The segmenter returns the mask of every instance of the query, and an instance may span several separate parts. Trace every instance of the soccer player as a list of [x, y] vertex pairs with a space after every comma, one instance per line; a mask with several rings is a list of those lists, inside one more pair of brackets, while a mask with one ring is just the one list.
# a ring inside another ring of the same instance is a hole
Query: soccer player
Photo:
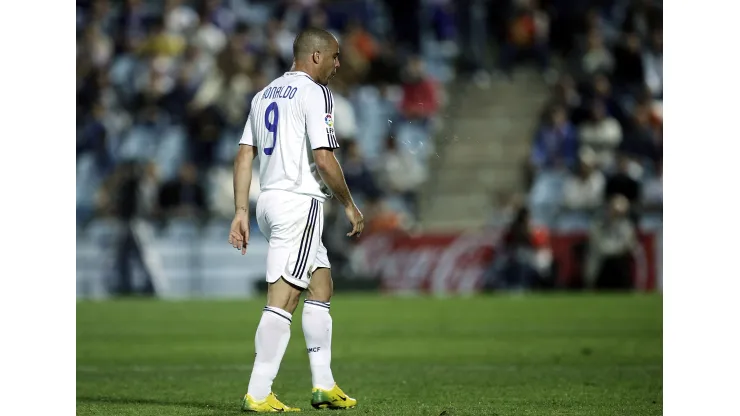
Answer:
[[[280, 402], [271, 389], [290, 338], [292, 316], [303, 290], [309, 289], [303, 308], [302, 323], [312, 375], [312, 406], [316, 408], [353, 408], [358, 402], [345, 394], [336, 384], [330, 367], [331, 353], [332, 319], [329, 312], [333, 286], [327, 252], [321, 238], [324, 224], [323, 203], [327, 196], [322, 190], [324, 183], [343, 205], [353, 229], [346, 236], [359, 236], [364, 227], [363, 216], [355, 204], [348, 188], [341, 168], [333, 152], [338, 146], [334, 128], [334, 103], [332, 94], [326, 86], [339, 68], [339, 45], [334, 36], [324, 30], [308, 29], [297, 35], [293, 45], [294, 61], [292, 69], [275, 80], [254, 97], [235, 161], [234, 178], [235, 216], [230, 229], [229, 244], [246, 254], [249, 234], [248, 199], [253, 157], [259, 156], [261, 192], [257, 203], [256, 214], [260, 230], [269, 241], [266, 278], [268, 285], [267, 304], [264, 308], [255, 336], [256, 356], [247, 391], [242, 402], [242, 410], [258, 412], [300, 411]], [[308, 145], [321, 181], [312, 176]]]

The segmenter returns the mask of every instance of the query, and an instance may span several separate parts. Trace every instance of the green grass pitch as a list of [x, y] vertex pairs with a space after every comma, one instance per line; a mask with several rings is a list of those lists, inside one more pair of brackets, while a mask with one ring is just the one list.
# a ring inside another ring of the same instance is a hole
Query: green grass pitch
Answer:
[[[485, 415], [490, 416], [519, 415], [662, 415], [662, 297], [658, 295], [535, 295], [518, 297], [486, 296], [467, 298], [399, 298], [339, 293], [332, 299], [334, 376], [342, 388], [360, 402], [356, 409], [339, 412], [360, 415]], [[254, 332], [265, 300], [242, 301], [177, 301], [136, 300], [77, 303], [77, 415], [239, 415], [240, 400], [246, 389], [254, 355]], [[281, 400], [308, 413], [317, 412], [310, 407], [310, 370], [301, 329], [301, 305], [294, 314], [291, 341], [273, 388]]]

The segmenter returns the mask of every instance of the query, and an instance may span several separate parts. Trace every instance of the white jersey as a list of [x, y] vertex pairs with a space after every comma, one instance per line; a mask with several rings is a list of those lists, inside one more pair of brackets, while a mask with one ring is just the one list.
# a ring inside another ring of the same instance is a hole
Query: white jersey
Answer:
[[321, 201], [326, 199], [310, 169], [308, 142], [312, 150], [322, 148], [334, 149], [339, 147], [334, 130], [334, 120], [333, 97], [328, 88], [315, 82], [308, 74], [300, 71], [291, 71], [276, 79], [256, 95], [252, 101], [251, 110], [246, 123], [240, 144], [255, 146], [260, 159], [260, 187], [262, 192], [269, 190], [282, 190], [311, 196]]

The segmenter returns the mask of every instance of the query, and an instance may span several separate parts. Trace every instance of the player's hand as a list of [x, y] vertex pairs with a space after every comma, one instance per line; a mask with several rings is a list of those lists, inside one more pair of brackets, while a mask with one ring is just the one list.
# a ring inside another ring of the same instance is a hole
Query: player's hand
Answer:
[[353, 204], [345, 208], [345, 213], [353, 227], [352, 231], [347, 234], [348, 237], [355, 235], [359, 237], [364, 228], [364, 218], [362, 214], [359, 210], [356, 205]]
[[228, 242], [236, 249], [241, 250], [241, 254], [245, 256], [249, 237], [249, 222], [246, 212], [238, 212], [235, 216], [232, 222], [230, 230]]

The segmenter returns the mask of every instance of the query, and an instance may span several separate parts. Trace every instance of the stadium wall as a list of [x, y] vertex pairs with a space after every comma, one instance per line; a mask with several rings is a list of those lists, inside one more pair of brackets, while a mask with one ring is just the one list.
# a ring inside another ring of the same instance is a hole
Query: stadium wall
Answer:
[[[133, 275], [133, 293], [143, 292], [149, 280], [157, 296], [168, 299], [189, 298], [241, 298], [257, 296], [264, 279], [267, 244], [258, 234], [252, 237], [246, 256], [242, 256], [224, 241], [227, 225], [181, 227], [179, 232], [166, 235], [158, 234], [151, 225], [144, 223], [125, 224], [110, 222], [97, 231], [77, 239], [77, 295], [79, 299], [108, 297], [119, 292], [120, 242], [129, 229], [135, 240], [135, 254], [128, 259]], [[365, 236], [350, 251], [348, 266], [334, 271], [338, 290], [378, 290], [388, 293], [413, 293], [442, 295], [478, 293], [490, 289], [491, 272], [496, 266], [499, 231], [488, 230], [474, 233], [428, 233], [416, 234], [390, 233]], [[583, 230], [552, 232], [547, 247], [547, 254], [555, 265], [552, 289], [577, 289], [581, 287], [583, 263], [582, 248], [587, 237]], [[640, 249], [635, 257], [632, 279], [634, 289], [640, 291], [662, 291], [662, 229], [640, 232]]]

